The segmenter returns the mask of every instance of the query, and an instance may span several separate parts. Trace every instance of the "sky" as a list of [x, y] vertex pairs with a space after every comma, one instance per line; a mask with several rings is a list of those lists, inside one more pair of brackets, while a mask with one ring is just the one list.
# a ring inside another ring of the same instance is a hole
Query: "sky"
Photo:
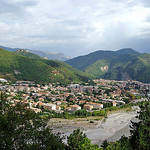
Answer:
[[0, 45], [15, 48], [25, 48], [45, 51], [54, 52], [60, 52], [65, 54], [65, 55], [73, 57], [86, 54], [93, 52], [97, 50], [118, 50], [124, 48], [132, 48], [138, 51], [150, 53], [150, 0], [0, 0]]

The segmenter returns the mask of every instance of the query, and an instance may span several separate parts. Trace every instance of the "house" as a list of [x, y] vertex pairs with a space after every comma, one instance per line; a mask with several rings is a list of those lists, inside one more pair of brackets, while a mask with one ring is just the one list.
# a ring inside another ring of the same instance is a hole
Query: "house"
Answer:
[[114, 101], [112, 102], [113, 106], [114, 107], [118, 104]]
[[61, 101], [56, 101], [56, 103], [55, 101], [56, 105], [61, 105]]
[[99, 109], [103, 108], [103, 104], [90, 102], [87, 102], [88, 105], [92, 105], [93, 107], [93, 109]]
[[[35, 107], [37, 107], [37, 106], [41, 108], [41, 107], [43, 107], [45, 103], [43, 103], [41, 101], [37, 102], [37, 103]], [[34, 103], [33, 104], [34, 104]], [[33, 105], [34, 106], [34, 105]]]
[[38, 107], [36, 106], [40, 103], [34, 102], [32, 104], [33, 107]]
[[111, 92], [108, 94], [110, 94], [112, 98], [119, 96], [120, 96], [120, 93], [115, 92]]
[[93, 106], [91, 105], [85, 104], [83, 108], [84, 109], [88, 110], [92, 110], [93, 108]]
[[72, 105], [70, 106], [71, 108], [71, 112], [73, 112], [81, 109], [81, 107], [77, 105]]
[[19, 100], [14, 100], [14, 104], [17, 105], [15, 104], [22, 102]]
[[39, 113], [43, 111], [42, 110], [38, 108], [35, 108], [31, 107], [30, 109], [34, 111], [35, 113]]
[[59, 110], [60, 112], [61, 108], [61, 107], [57, 105], [56, 108], [56, 110]]
[[81, 100], [80, 99], [79, 104], [83, 104], [86, 103], [86, 100]]
[[48, 103], [43, 105], [44, 109], [52, 111], [52, 110], [56, 110], [56, 104], [52, 104]]
[[40, 98], [42, 97], [38, 98], [39, 101], [44, 101], [44, 98]]
[[0, 82], [8, 82], [6, 79], [0, 78]]
[[66, 107], [65, 110], [67, 111], [71, 111], [71, 107]]

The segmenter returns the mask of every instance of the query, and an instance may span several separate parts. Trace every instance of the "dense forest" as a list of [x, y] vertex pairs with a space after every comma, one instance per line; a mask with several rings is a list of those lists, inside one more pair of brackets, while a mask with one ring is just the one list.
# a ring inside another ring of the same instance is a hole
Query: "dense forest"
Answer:
[[91, 74], [95, 76], [95, 78], [100, 78], [118, 80], [126, 80], [130, 79], [137, 80], [143, 82], [150, 83], [150, 54], [143, 54], [136, 51], [128, 48], [129, 49], [122, 49], [118, 51], [104, 51], [102, 50], [94, 52], [84, 56], [80, 56], [66, 61], [66, 63], [67, 63], [72, 66], [87, 73]]

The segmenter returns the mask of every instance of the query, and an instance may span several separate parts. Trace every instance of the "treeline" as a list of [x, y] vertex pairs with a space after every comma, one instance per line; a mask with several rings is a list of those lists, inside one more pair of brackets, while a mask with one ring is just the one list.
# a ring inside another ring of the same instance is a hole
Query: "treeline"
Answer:
[[91, 116], [107, 116], [107, 112], [105, 110], [101, 110], [97, 111], [89, 112], [87, 110], [83, 109], [79, 110], [78, 110], [73, 113], [69, 113], [68, 111], [65, 111], [61, 113], [53, 111], [45, 110], [44, 111], [48, 112], [46, 113], [43, 112], [39, 113], [39, 115], [43, 117], [58, 118], [68, 119], [79, 118], [85, 118]]
[[104, 109], [108, 112], [109, 111], [114, 111], [121, 110], [126, 108], [130, 108], [128, 109], [132, 110], [132, 106], [137, 106], [143, 103], [144, 102], [139, 102], [135, 103], [130, 103], [118, 106], [113, 107], [115, 106], [111, 106]]

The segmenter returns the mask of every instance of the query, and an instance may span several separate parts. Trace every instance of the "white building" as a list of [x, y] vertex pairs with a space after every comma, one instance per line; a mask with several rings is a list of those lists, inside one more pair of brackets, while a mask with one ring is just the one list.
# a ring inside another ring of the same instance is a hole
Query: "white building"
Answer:
[[72, 105], [71, 108], [71, 112], [73, 112], [81, 109], [81, 107], [77, 105]]
[[44, 109], [51, 110], [49, 111], [56, 110], [56, 104], [52, 104], [48, 103], [43, 105]]
[[6, 79], [0, 78], [0, 82], [8, 82]]

